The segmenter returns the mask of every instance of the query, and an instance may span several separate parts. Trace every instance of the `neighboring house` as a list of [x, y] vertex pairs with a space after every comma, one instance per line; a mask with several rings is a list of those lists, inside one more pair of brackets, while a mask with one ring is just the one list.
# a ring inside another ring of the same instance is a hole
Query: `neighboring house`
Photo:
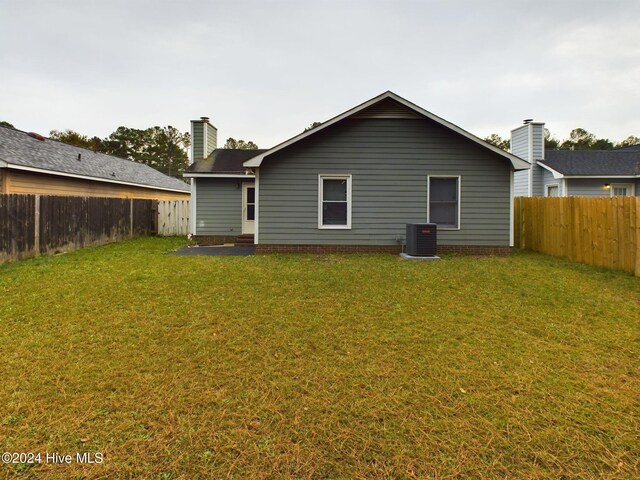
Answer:
[[0, 126], [0, 194], [5, 193], [107, 197], [150, 199], [190, 199], [190, 187], [182, 181], [165, 175], [146, 165], [89, 150], [46, 138], [36, 134]]
[[305, 252], [400, 251], [407, 223], [433, 222], [438, 224], [438, 247], [440, 252], [453, 251], [468, 253], [507, 253], [512, 245], [513, 172], [530, 168], [529, 163], [482, 140], [391, 92], [386, 92], [268, 150], [244, 151], [216, 149], [216, 130], [205, 117], [192, 122], [194, 164], [184, 174], [192, 179], [192, 232], [197, 240], [215, 243], [234, 241], [240, 236], [253, 239], [259, 252]]
[[544, 148], [544, 122], [528, 122], [511, 132], [511, 149], [512, 153], [532, 162], [532, 168], [527, 171], [517, 172], [515, 179], [515, 196], [586, 196], [597, 197], [620, 196], [640, 196], [640, 145], [610, 150], [552, 150]]

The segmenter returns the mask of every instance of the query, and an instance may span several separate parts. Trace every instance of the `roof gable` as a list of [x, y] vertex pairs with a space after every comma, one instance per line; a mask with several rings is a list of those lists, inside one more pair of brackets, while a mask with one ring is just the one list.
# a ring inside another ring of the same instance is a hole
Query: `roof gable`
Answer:
[[108, 155], [43, 137], [37, 138], [17, 129], [0, 127], [0, 166], [16, 169], [63, 176], [68, 176], [112, 183], [124, 184], [156, 189], [185, 192], [190, 192], [190, 186], [176, 178], [170, 177], [144, 164]]
[[467, 139], [497, 154], [510, 161], [514, 169], [521, 170], [530, 168], [530, 163], [516, 156], [490, 144], [455, 125], [427, 111], [392, 92], [388, 91], [331, 119], [312, 129], [298, 135], [244, 162], [245, 167], [259, 167], [264, 159], [268, 156], [287, 147], [347, 118], [427, 118], [449, 129]]

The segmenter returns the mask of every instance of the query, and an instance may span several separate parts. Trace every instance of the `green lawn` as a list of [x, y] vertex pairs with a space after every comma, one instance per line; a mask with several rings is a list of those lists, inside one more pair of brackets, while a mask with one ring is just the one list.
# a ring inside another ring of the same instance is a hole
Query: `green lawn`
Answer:
[[[517, 253], [507, 258], [448, 257], [438, 262], [409, 262], [392, 255], [211, 257], [178, 257], [163, 254], [180, 246], [181, 240], [148, 238], [0, 266], [0, 450], [43, 453], [42, 464], [0, 465], [0, 478], [153, 478], [157, 479], [246, 478], [635, 478], [640, 477], [640, 280], [626, 274], [580, 265], [536, 254]], [[104, 453], [103, 464], [44, 464], [44, 452], [74, 455], [78, 452]]]

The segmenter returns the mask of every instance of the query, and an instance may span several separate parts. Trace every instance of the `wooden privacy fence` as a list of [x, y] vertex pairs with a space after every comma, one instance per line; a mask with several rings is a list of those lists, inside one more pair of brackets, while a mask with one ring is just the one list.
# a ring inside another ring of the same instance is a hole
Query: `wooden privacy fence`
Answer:
[[156, 233], [156, 206], [154, 200], [87, 197], [5, 194], [0, 196], [0, 262], [49, 253], [68, 251], [90, 245], [96, 245], [132, 237], [152, 234]]
[[516, 197], [514, 204], [514, 239], [517, 247], [552, 255], [566, 257], [572, 260], [588, 264], [624, 270], [640, 277], [640, 197], [612, 197], [608, 198], [564, 197], [545, 198], [535, 197]]
[[161, 236], [187, 236], [189, 228], [189, 200], [160, 200], [158, 203], [158, 223], [157, 234]]

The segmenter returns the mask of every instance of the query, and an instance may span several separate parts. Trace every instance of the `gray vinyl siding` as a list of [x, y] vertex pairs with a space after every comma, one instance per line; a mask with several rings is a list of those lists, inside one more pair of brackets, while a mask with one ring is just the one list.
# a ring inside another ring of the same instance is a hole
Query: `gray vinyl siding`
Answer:
[[205, 156], [208, 157], [217, 147], [217, 130], [214, 126], [210, 124], [206, 124], [205, 130], [206, 136], [206, 143], [207, 141]]
[[532, 196], [544, 196], [544, 174], [547, 171], [535, 163], [531, 167], [532, 183]]
[[199, 123], [193, 123], [192, 134], [192, 162], [195, 162], [203, 158], [203, 143], [204, 135], [203, 130], [202, 123], [198, 122]]
[[573, 196], [604, 197], [609, 197], [611, 194], [610, 190], [604, 189], [603, 185], [607, 183], [610, 184], [618, 183], [627, 184], [636, 184], [635, 189], [635, 195], [638, 196], [638, 183], [633, 179], [607, 178], [567, 178], [567, 185], [568, 195]]
[[215, 126], [201, 121], [192, 121], [192, 162], [200, 160], [209, 156], [217, 146], [217, 130]]
[[511, 153], [524, 159], [530, 161], [529, 154], [528, 129], [528, 125], [524, 125], [519, 127], [511, 132]]
[[[461, 230], [439, 230], [439, 243], [447, 245], [488, 245], [505, 246], [509, 244], [510, 221], [509, 216], [511, 163], [507, 160], [429, 120], [385, 119], [360, 119], [343, 121], [265, 159], [259, 171], [259, 244], [313, 244], [392, 245], [405, 236], [405, 223], [427, 222], [427, 175], [461, 176]], [[352, 174], [352, 228], [348, 230], [318, 229], [318, 179], [320, 174]]]
[[531, 124], [532, 134], [532, 142], [533, 160], [544, 160], [544, 124]]
[[511, 135], [511, 152], [519, 157], [531, 162], [544, 159], [544, 123], [529, 123], [512, 130]]
[[514, 192], [515, 196], [544, 196], [544, 185], [543, 172], [541, 168], [537, 166], [537, 160], [544, 159], [544, 124], [530, 123], [521, 126], [511, 132], [511, 152], [516, 155], [528, 161], [532, 162], [531, 177], [531, 192], [529, 192], [529, 172], [526, 171], [516, 172], [514, 178]]
[[211, 179], [197, 177], [196, 181], [196, 235], [240, 235], [242, 228], [242, 189], [238, 187], [240, 179], [217, 178]]
[[563, 187], [563, 183], [562, 179], [554, 179], [553, 174], [547, 170], [540, 167], [535, 167], [540, 169], [542, 176], [542, 195], [540, 196], [545, 196], [546, 192], [546, 185], [558, 185], [558, 196], [564, 196]]
[[521, 171], [516, 171], [514, 174], [514, 196], [529, 196], [529, 178], [530, 170], [523, 170]]

